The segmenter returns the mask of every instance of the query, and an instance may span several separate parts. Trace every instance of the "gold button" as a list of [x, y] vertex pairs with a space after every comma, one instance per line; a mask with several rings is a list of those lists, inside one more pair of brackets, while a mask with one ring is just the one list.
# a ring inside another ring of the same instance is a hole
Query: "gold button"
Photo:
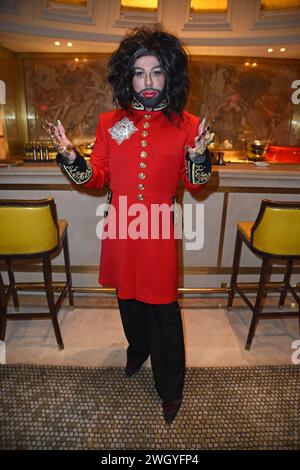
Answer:
[[141, 142], [141, 146], [144, 147], [148, 146], [147, 145], [147, 141], [143, 140]]
[[138, 194], [138, 198], [139, 200], [143, 200], [144, 198], [145, 197], [141, 194]]
[[148, 136], [148, 132], [147, 131], [143, 131], [141, 135], [143, 136], [141, 137], [147, 137]]
[[145, 129], [149, 128], [149, 123], [147, 122], [145, 122], [143, 126]]
[[146, 168], [146, 163], [144, 162], [140, 162], [140, 167], [142, 168]]
[[145, 114], [145, 119], [149, 120], [150, 118], [150, 114]]
[[139, 179], [144, 179], [145, 178], [145, 174], [143, 173], [139, 173]]
[[142, 151], [140, 154], [140, 155], [142, 158], [146, 158], [147, 156], [147, 152], [146, 151]]
[[144, 186], [141, 182], [138, 186], [139, 191], [140, 190], [144, 190]]

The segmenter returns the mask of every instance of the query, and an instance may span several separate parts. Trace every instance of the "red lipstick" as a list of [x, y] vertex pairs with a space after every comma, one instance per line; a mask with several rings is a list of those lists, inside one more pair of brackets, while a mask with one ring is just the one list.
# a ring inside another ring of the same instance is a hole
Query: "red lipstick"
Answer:
[[141, 93], [144, 98], [155, 98], [158, 94], [158, 92], [154, 90], [146, 90]]

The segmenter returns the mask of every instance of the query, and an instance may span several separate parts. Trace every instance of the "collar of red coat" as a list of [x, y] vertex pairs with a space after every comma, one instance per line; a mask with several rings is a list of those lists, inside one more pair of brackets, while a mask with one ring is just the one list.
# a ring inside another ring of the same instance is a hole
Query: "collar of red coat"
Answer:
[[[151, 111], [160, 111], [168, 106], [168, 103], [167, 98], [164, 98], [161, 102], [156, 105]], [[131, 104], [133, 109], [138, 110], [147, 110], [142, 103], [140, 103], [134, 96], [134, 98]]]

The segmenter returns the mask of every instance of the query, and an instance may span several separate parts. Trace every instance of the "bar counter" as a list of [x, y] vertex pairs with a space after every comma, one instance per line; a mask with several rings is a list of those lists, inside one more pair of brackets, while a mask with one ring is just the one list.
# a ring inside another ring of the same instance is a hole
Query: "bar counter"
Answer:
[[[269, 166], [259, 166], [254, 163], [249, 161], [244, 163], [227, 163], [224, 165], [213, 165], [213, 181], [216, 177], [226, 179], [232, 177], [242, 179], [249, 179], [258, 177], [260, 179], [266, 177], [267, 180], [274, 178], [278, 178], [279, 174], [281, 179], [292, 179], [300, 181], [300, 164], [269, 164]], [[39, 177], [43, 183], [49, 176], [52, 182], [69, 182], [61, 172], [57, 164], [53, 161], [39, 161], [35, 162], [23, 160], [21, 164], [14, 165], [14, 161], [0, 160], [0, 182], [2, 184], [9, 183], [16, 184], [15, 176], [30, 177]], [[7, 166], [1, 166], [7, 164]]]
[[[237, 222], [243, 220], [254, 220], [257, 216], [261, 200], [265, 198], [269, 199], [291, 201], [300, 201], [300, 164], [272, 164], [263, 167], [250, 163], [228, 163], [223, 166], [214, 166], [211, 180], [195, 198], [181, 188], [179, 192], [179, 202], [186, 204], [204, 204], [204, 226], [196, 229], [204, 232], [204, 245], [202, 249], [192, 250], [184, 250], [186, 239], [181, 243], [179, 256], [181, 271], [179, 287], [191, 288], [226, 289], [230, 278]], [[72, 185], [61, 172], [55, 162], [25, 162], [17, 166], [0, 167], [0, 198], [37, 199], [52, 196], [56, 201], [59, 217], [69, 221], [69, 229], [71, 261], [75, 287], [98, 287], [98, 266], [101, 243], [96, 236], [96, 226], [100, 219], [96, 212], [98, 205], [105, 202], [106, 188], [99, 191], [88, 191], [81, 187]], [[256, 281], [261, 260], [244, 248], [241, 261], [242, 280], [247, 282]], [[18, 267], [17, 271], [27, 271], [27, 280], [37, 280], [38, 267], [32, 266], [30, 268]], [[283, 268], [279, 264], [271, 280], [277, 281], [282, 279]], [[62, 260], [61, 255], [56, 260], [52, 270], [60, 276]], [[300, 267], [298, 264], [292, 279], [292, 284], [300, 282]]]

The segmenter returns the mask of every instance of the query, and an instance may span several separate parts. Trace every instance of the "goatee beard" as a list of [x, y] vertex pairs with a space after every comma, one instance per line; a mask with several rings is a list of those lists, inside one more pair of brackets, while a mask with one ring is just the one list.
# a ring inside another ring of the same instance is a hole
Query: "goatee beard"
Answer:
[[144, 107], [145, 108], [153, 109], [154, 108], [162, 101], [165, 96], [165, 89], [164, 89], [160, 91], [159, 92], [155, 97], [151, 98], [146, 98], [141, 95], [141, 94], [134, 91], [133, 90], [133, 94], [136, 100], [140, 102]]

